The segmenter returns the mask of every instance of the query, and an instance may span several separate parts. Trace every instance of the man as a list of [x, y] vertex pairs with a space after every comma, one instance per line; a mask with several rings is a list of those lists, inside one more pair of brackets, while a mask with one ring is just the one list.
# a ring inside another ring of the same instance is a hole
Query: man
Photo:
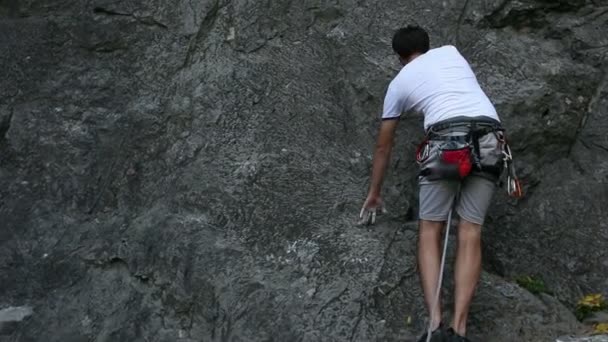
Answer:
[[[396, 31], [392, 44], [403, 67], [389, 85], [384, 102], [382, 121], [375, 150], [369, 191], [360, 215], [363, 223], [375, 223], [377, 210], [384, 211], [384, 206], [380, 195], [382, 182], [392, 148], [394, 134], [400, 115], [411, 110], [422, 113], [428, 140], [419, 149], [417, 159], [422, 168], [419, 177], [419, 223], [418, 262], [421, 282], [429, 315], [432, 334], [431, 341], [469, 341], [466, 337], [466, 325], [469, 309], [481, 271], [481, 228], [502, 166], [502, 136], [499, 119], [494, 107], [480, 87], [474, 74], [469, 65], [454, 46], [445, 46], [429, 50], [429, 36], [421, 27], [409, 26]], [[441, 308], [435, 296], [439, 278], [441, 251], [441, 235], [453, 204], [459, 218], [456, 259], [455, 264], [454, 313], [449, 330], [442, 322]], [[426, 334], [419, 340], [426, 341]]]

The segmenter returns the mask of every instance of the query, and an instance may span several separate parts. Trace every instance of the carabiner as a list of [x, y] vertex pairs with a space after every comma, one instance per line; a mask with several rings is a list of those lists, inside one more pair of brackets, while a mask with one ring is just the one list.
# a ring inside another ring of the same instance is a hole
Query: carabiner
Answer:
[[507, 187], [508, 195], [515, 198], [520, 198], [524, 195], [523, 194], [520, 182], [517, 178], [513, 178], [510, 176], [508, 176], [507, 181]]

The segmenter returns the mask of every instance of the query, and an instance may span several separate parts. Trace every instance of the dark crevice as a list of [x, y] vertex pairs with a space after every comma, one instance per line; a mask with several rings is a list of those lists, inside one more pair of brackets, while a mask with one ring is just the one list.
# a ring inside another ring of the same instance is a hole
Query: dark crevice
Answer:
[[4, 140], [6, 136], [6, 134], [10, 128], [11, 120], [12, 122], [13, 112], [14, 114], [12, 107], [9, 114], [3, 119], [5, 120], [0, 121], [0, 141]]
[[[570, 144], [568, 151], [568, 156], [570, 156], [572, 152], [573, 148], [577, 141], [581, 141], [583, 144], [583, 139], [581, 139], [581, 135], [587, 123], [589, 116], [598, 108], [595, 108], [601, 97], [603, 88], [608, 87], [608, 70], [605, 70], [601, 80], [598, 85], [595, 93], [589, 102], [588, 107], [586, 111], [582, 116], [579, 122], [572, 144]], [[600, 145], [594, 143], [593, 145], [601, 148], [606, 150], [606, 148]], [[584, 145], [588, 148], [590, 146]]]
[[547, 22], [547, 15], [551, 13], [564, 13], [577, 10], [583, 7], [585, 3], [585, 0], [577, 1], [541, 1], [531, 6], [526, 6], [515, 2], [511, 7], [512, 0], [505, 0], [493, 11], [489, 15], [485, 16], [481, 23], [481, 27], [502, 28], [509, 26], [518, 29], [525, 27], [539, 29], [549, 26]]
[[158, 27], [164, 29], [168, 29], [168, 26], [162, 23], [151, 17], [139, 17], [132, 13], [126, 13], [118, 12], [99, 7], [95, 7], [93, 10], [94, 13], [99, 15], [116, 16], [129, 17], [135, 19], [139, 23], [147, 26], [151, 26]]
[[118, 256], [114, 256], [109, 259], [103, 261], [97, 260], [85, 260], [86, 263], [91, 265], [96, 268], [100, 268], [106, 270], [116, 270], [122, 272], [138, 281], [140, 283], [146, 285], [150, 284], [151, 279], [148, 275], [142, 274], [135, 274], [131, 272], [128, 264], [126, 260]]
[[457, 22], [457, 26], [455, 32], [455, 42], [456, 46], [460, 46], [460, 29], [464, 20], [468, 7], [469, 3], [469, 0], [465, 0], [465, 2], [461, 11]]
[[575, 27], [580, 27], [588, 24], [596, 20], [604, 15], [608, 13], [608, 6], [604, 7], [602, 7], [595, 12], [586, 17], [585, 20], [580, 23], [576, 25], [573, 26]]
[[546, 109], [541, 113], [541, 117], [543, 118], [549, 115], [550, 112], [548, 108]]
[[125, 260], [121, 258], [117, 257], [113, 257], [109, 260], [108, 265], [111, 266], [124, 266], [128, 268], [128, 266]]
[[[116, 180], [114, 173], [117, 165], [120, 158], [120, 154], [116, 152], [114, 159], [110, 165], [106, 174], [105, 181], [103, 176], [98, 177], [98, 182], [101, 183], [97, 190], [97, 194], [90, 208], [87, 212], [87, 214], [93, 214], [97, 208], [105, 192], [109, 187], [112, 182]], [[123, 135], [123, 136], [118, 148], [118, 151], [123, 151], [124, 146], [127, 139], [132, 133], [132, 129], [129, 127], [127, 134]]]
[[359, 327], [361, 321], [363, 317], [364, 309], [364, 305], [362, 301], [360, 304], [360, 308], [357, 317], [357, 319], [351, 333], [350, 339], [348, 340], [353, 341], [354, 341], [355, 337]]
[[378, 280], [379, 280], [384, 271], [384, 269], [388, 255], [394, 243], [397, 238], [398, 233], [401, 227], [397, 227], [393, 232], [391, 239], [384, 252], [383, 257], [383, 263], [378, 274]]
[[608, 152], [608, 147], [595, 143], [587, 141], [586, 141], [583, 139], [578, 139], [578, 140], [581, 144], [584, 147], [588, 150], [593, 150], [594, 147], [599, 148]]
[[114, 11], [99, 7], [95, 7], [92, 11], [96, 14], [101, 14], [113, 16], [125, 16], [132, 17], [133, 15], [129, 13], [122, 13]]
[[[230, 316], [224, 316], [221, 326], [222, 327], [220, 337], [220, 341], [225, 342], [231, 341], [232, 333], [232, 320]], [[226, 322], [226, 324], [225, 325], [222, 323]]]
[[82, 47], [84, 50], [96, 53], [110, 53], [118, 51], [122, 51], [126, 50], [126, 47], [118, 46], [109, 46], [101, 44], [96, 45], [88, 47]]
[[582, 49], [582, 50], [586, 50], [601, 49], [608, 47], [608, 44], [602, 44], [604, 45], [592, 46], [588, 46]]
[[19, 2], [19, 0], [7, 0], [3, 3], [1, 0], [0, 3], [0, 9], [1, 11], [1, 7], [6, 6], [8, 11], [8, 14], [7, 12], [9, 18], [14, 18], [18, 17], [20, 9]]
[[[489, 272], [487, 273], [493, 274], [505, 278], [506, 274], [505, 267], [503, 263], [492, 248], [487, 246], [487, 244], [482, 243], [482, 259], [484, 262], [484, 271]], [[504, 216], [496, 217], [496, 221], [500, 221], [504, 219]]]
[[608, 152], [608, 147], [606, 147], [600, 144], [593, 142], [588, 142], [588, 144], [589, 144], [604, 151]]
[[335, 302], [348, 291], [348, 287], [345, 287], [339, 294], [333, 297], [326, 302], [319, 310], [317, 314], [317, 316], [319, 315], [328, 307], [333, 303]]
[[493, 27], [496, 25], [497, 18], [500, 17], [501, 14], [506, 7], [511, 1], [512, 0], [504, 0], [493, 12], [488, 15], [484, 17], [483, 22], [484, 26], [487, 25]]
[[168, 26], [162, 23], [151, 17], [138, 17], [136, 18], [140, 24], [148, 26], [153, 26], [158, 27], [164, 29], [168, 29]]
[[261, 40], [259, 44], [249, 49], [234, 49], [237, 51], [243, 53], [248, 53], [246, 54], [254, 53], [260, 50], [264, 47], [265, 47], [268, 42], [268, 40], [264, 39], [265, 40]]
[[194, 54], [196, 52], [198, 45], [203, 38], [214, 25], [216, 21], [217, 15], [221, 8], [219, 0], [216, 0], [213, 5], [203, 19], [196, 34], [189, 44], [184, 61], [181, 68], [185, 68], [191, 65]]
[[388, 297], [393, 291], [401, 287], [405, 282], [407, 278], [411, 276], [410, 272], [406, 272], [405, 274], [400, 277], [399, 281], [394, 285], [387, 288], [389, 289], [384, 290], [379, 287], [377, 288], [381, 295], [385, 296], [383, 297]]
[[213, 313], [211, 317], [209, 319], [211, 322], [211, 338], [214, 342], [216, 338], [216, 331], [218, 328], [218, 323], [219, 319], [221, 316], [221, 308], [220, 303], [214, 288], [212, 286], [212, 302], [210, 306], [212, 309]]

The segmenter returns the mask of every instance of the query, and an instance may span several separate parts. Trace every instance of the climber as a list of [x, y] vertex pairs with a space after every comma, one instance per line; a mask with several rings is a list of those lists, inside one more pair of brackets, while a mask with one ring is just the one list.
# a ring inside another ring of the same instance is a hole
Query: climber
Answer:
[[[481, 229], [496, 185], [502, 171], [504, 141], [500, 120], [493, 105], [479, 85], [475, 75], [465, 59], [454, 46], [447, 45], [433, 49], [429, 48], [429, 36], [425, 30], [415, 25], [399, 29], [393, 36], [392, 45], [403, 67], [389, 85], [385, 97], [381, 123], [375, 148], [369, 191], [360, 214], [361, 224], [375, 224], [376, 214], [386, 211], [381, 196], [381, 188], [392, 148], [395, 131], [401, 115], [411, 110], [423, 114], [426, 139], [417, 150], [417, 161], [421, 168], [418, 177], [419, 191], [419, 220], [418, 261], [421, 283], [430, 320], [431, 341], [467, 341], [466, 332], [469, 309], [481, 272]], [[443, 324], [440, 303], [432, 299], [440, 276], [441, 236], [453, 204], [459, 218], [455, 267], [454, 310], [450, 328]], [[427, 340], [426, 333], [420, 340]]]

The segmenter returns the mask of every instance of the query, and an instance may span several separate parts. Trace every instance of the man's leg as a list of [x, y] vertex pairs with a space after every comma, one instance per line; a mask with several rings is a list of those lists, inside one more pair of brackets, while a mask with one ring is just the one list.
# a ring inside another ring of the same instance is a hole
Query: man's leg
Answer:
[[456, 333], [462, 336], [466, 336], [466, 326], [470, 304], [473, 298], [481, 270], [481, 225], [470, 222], [461, 218], [458, 228], [458, 241], [454, 273], [454, 280], [455, 284], [454, 293], [455, 298], [453, 323], [452, 326]]
[[454, 293], [455, 300], [452, 326], [456, 333], [462, 336], [466, 336], [466, 327], [469, 310], [481, 272], [481, 229], [495, 189], [495, 184], [487, 179], [476, 176], [470, 176], [463, 182], [459, 200], [456, 210], [460, 217], [460, 222], [458, 228], [458, 241], [454, 273], [454, 280], [455, 284]]
[[441, 255], [441, 235], [445, 222], [437, 221], [420, 220], [419, 227], [418, 258], [418, 263], [422, 288], [424, 293], [425, 300], [430, 316], [432, 313], [431, 322], [432, 330], [435, 330], [439, 325], [441, 321], [441, 307], [439, 301], [433, 311], [432, 306], [435, 300], [436, 287], [438, 283]]
[[435, 181], [420, 184], [419, 200], [420, 204], [419, 219], [418, 264], [421, 283], [429, 315], [430, 315], [431, 326], [433, 330], [437, 328], [441, 321], [441, 306], [439, 300], [434, 310], [432, 306], [435, 300], [436, 289], [438, 282], [442, 249], [441, 238], [444, 227], [456, 193], [456, 183], [445, 181]]

